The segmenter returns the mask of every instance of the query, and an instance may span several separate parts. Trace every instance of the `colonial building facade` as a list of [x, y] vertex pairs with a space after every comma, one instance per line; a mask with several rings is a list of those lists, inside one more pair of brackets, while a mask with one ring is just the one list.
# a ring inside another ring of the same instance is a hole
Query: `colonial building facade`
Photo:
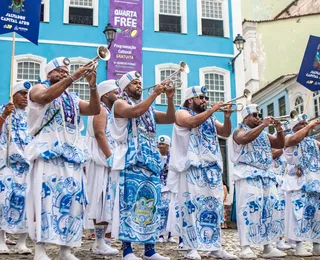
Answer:
[[[189, 65], [190, 73], [186, 75], [182, 73], [178, 76], [183, 82], [181, 89], [176, 89], [175, 103], [178, 107], [182, 102], [184, 90], [189, 86], [198, 85], [207, 85], [211, 104], [220, 101], [226, 101], [242, 93], [244, 86], [244, 76], [242, 59], [237, 59], [235, 63], [235, 72], [233, 72], [229, 63], [235, 55], [233, 40], [237, 34], [241, 32], [241, 10], [240, 1], [219, 0], [145, 0], [143, 4], [143, 47], [142, 52], [143, 64], [142, 71], [144, 87], [156, 84], [180, 67], [178, 62], [183, 61]], [[109, 0], [42, 0], [40, 33], [38, 47], [21, 38], [17, 38], [14, 62], [14, 81], [28, 80], [35, 84], [39, 77], [45, 81], [44, 67], [46, 63], [55, 57], [66, 56], [71, 60], [71, 70], [73, 71], [95, 57], [98, 46], [107, 44], [103, 31], [109, 21]], [[2, 86], [0, 98], [0, 103], [8, 102], [10, 78], [11, 34], [0, 36], [0, 47]], [[83, 100], [89, 99], [89, 89], [85, 80], [81, 80], [71, 86], [71, 91], [77, 91]], [[228, 140], [220, 139], [221, 146], [225, 160], [225, 171], [232, 170], [233, 166], [228, 160]], [[107, 79], [107, 64], [100, 60], [97, 72], [99, 82]], [[155, 109], [165, 111], [167, 106], [165, 96], [161, 95], [155, 102]], [[157, 135], [164, 134], [171, 136], [172, 125], [159, 125], [157, 131]], [[233, 114], [232, 119], [233, 126], [237, 125], [237, 115]], [[223, 113], [217, 113], [217, 118], [223, 122]], [[145, 91], [144, 96], [149, 95]]]

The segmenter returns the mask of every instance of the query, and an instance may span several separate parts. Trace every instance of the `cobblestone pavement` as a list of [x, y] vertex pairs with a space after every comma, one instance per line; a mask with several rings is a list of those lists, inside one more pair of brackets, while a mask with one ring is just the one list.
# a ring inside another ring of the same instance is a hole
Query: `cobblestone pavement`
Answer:
[[[228, 229], [226, 230], [222, 230], [223, 234], [223, 245], [225, 249], [229, 252], [234, 254], [238, 256], [240, 253], [240, 249], [238, 235], [236, 230], [232, 229]], [[79, 248], [74, 249], [73, 251], [77, 257], [81, 260], [100, 259], [121, 259], [121, 253], [117, 256], [113, 257], [106, 257], [93, 255], [90, 250], [90, 249], [94, 241], [83, 239], [83, 245]], [[170, 256], [172, 260], [173, 259], [183, 259], [184, 251], [176, 251], [177, 244], [171, 243], [166, 243], [160, 244], [159, 242], [156, 246], [157, 252], [166, 256]], [[15, 254], [9, 255], [0, 255], [1, 260], [33, 259], [33, 254], [24, 256]], [[47, 248], [47, 253], [51, 259], [58, 259], [58, 246], [48, 245]], [[307, 257], [309, 258], [295, 257], [293, 256], [294, 250], [288, 250], [286, 252], [288, 256], [282, 259], [291, 259], [295, 260], [306, 259], [311, 260], [315, 259], [320, 260], [320, 257]], [[143, 245], [133, 244], [134, 250], [137, 256], [143, 256]], [[258, 259], [262, 259], [262, 247], [254, 247], [254, 250], [258, 256]], [[117, 248], [121, 251], [121, 243], [118, 241], [113, 241], [113, 246]], [[305, 243], [307, 250], [311, 252], [312, 250], [312, 243]], [[34, 254], [34, 245], [29, 239], [28, 246], [33, 249]], [[203, 259], [209, 259], [205, 253], [200, 253]], [[16, 237], [9, 237], [15, 240], [16, 240]]]

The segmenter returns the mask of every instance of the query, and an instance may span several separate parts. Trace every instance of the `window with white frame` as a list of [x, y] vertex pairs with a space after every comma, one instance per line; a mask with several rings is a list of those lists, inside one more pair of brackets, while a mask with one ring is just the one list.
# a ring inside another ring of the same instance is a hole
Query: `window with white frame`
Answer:
[[40, 21], [45, 22], [49, 22], [49, 12], [50, 4], [50, 0], [41, 0], [40, 18]]
[[[85, 78], [83, 78], [73, 83], [69, 88], [69, 92], [74, 92], [78, 93], [80, 99], [88, 101], [90, 98], [90, 90], [89, 85]], [[91, 60], [83, 58], [81, 57], [77, 57], [79, 58], [70, 58], [70, 75], [80, 67], [86, 64]]]
[[29, 54], [25, 54], [27, 55], [19, 55], [15, 56], [14, 61], [15, 61], [14, 65], [16, 69], [14, 75], [14, 80], [18, 82], [19, 81], [27, 80], [28, 81], [33, 85], [37, 84], [39, 79], [42, 81], [46, 80], [45, 73], [44, 75], [44, 70], [46, 63], [46, 59], [42, 57]]
[[155, 16], [155, 31], [169, 32], [182, 33], [187, 33], [187, 19], [186, 4], [186, 0], [155, 0], [154, 4], [155, 8], [154, 14]]
[[202, 86], [206, 86], [207, 90], [207, 95], [209, 98], [209, 104], [213, 104], [217, 102], [222, 101], [230, 100], [230, 72], [227, 70], [221, 68], [215, 67], [209, 67], [205, 68], [201, 68], [200, 71], [200, 85]]
[[315, 91], [317, 92], [313, 92], [314, 110], [315, 112], [315, 118], [318, 118], [320, 115], [320, 91]]
[[[177, 73], [172, 79], [176, 88], [174, 98], [174, 104], [178, 106], [181, 105], [182, 101], [182, 95], [183, 91], [187, 86], [187, 78], [186, 74], [182, 72], [183, 73]], [[166, 64], [160, 64], [156, 66], [156, 83], [158, 83], [168, 78], [168, 76], [175, 72], [176, 71], [180, 68], [178, 64], [173, 64], [170, 63]], [[156, 104], [167, 105], [167, 99], [166, 94], [162, 94], [157, 98], [156, 103], [158, 103]], [[180, 81], [181, 85], [179, 88], [178, 86]]]
[[228, 4], [228, 0], [197, 0], [198, 18], [198, 34], [201, 35], [213, 36], [222, 37], [229, 37], [229, 23]]
[[64, 23], [77, 24], [88, 25], [92, 25], [97, 26], [98, 24], [98, 0], [64, 0]]
[[302, 114], [304, 111], [304, 102], [302, 97], [300, 96], [298, 96], [295, 100], [295, 110], [300, 114]]

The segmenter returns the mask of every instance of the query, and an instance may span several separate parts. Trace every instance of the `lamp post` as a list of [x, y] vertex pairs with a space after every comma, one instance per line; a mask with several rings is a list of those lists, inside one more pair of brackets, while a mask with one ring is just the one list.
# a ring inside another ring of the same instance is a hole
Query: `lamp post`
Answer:
[[241, 53], [243, 51], [244, 47], [244, 43], [246, 42], [244, 38], [239, 34], [238, 34], [233, 42], [236, 46], [236, 47], [239, 52], [229, 63], [229, 65], [232, 65], [232, 70], [234, 73], [234, 67], [235, 61]]
[[116, 31], [110, 23], [108, 23], [103, 32], [104, 33], [106, 38], [108, 42], [108, 49], [110, 49], [112, 43], [115, 38]]

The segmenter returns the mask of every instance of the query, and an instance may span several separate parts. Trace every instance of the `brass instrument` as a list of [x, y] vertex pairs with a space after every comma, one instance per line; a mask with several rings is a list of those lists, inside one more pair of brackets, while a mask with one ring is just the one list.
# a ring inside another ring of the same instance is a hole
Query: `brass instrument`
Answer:
[[146, 90], [150, 91], [150, 89], [152, 89], [156, 87], [157, 85], [162, 84], [166, 84], [166, 90], [176, 89], [181, 87], [182, 83], [183, 82], [179, 79], [173, 79], [177, 74], [181, 72], [185, 72], [187, 75], [190, 71], [190, 70], [188, 66], [185, 62], [181, 61], [179, 64], [179, 69], [178, 69], [171, 74], [165, 79], [158, 84], [156, 85], [151, 86], [147, 88], [144, 88], [143, 91]]
[[85, 67], [89, 67], [89, 68], [83, 75], [79, 80], [87, 75], [89, 72], [94, 71], [96, 70], [98, 65], [97, 60], [102, 59], [100, 60], [107, 61], [111, 58], [111, 54], [107, 46], [104, 46], [102, 45], [97, 48], [97, 56], [92, 59], [91, 61], [84, 65], [82, 66]]
[[[235, 107], [234, 109], [230, 109], [230, 111], [242, 111], [244, 107], [245, 106], [241, 103], [231, 103], [239, 99], [244, 98], [248, 101], [250, 101], [252, 97], [252, 93], [247, 89], [244, 89], [243, 95], [239, 97], [237, 97], [223, 104], [223, 106], [230, 106], [230, 105]], [[229, 110], [222, 108], [221, 108], [217, 111], [224, 112], [229, 111]]]
[[[291, 110], [289, 114], [290, 115], [286, 115], [277, 117], [272, 117], [273, 120], [280, 121], [281, 125], [289, 124], [290, 120], [295, 121], [298, 119], [298, 115], [299, 115], [297, 111], [295, 110]], [[272, 125], [276, 125], [274, 124], [269, 124]]]

